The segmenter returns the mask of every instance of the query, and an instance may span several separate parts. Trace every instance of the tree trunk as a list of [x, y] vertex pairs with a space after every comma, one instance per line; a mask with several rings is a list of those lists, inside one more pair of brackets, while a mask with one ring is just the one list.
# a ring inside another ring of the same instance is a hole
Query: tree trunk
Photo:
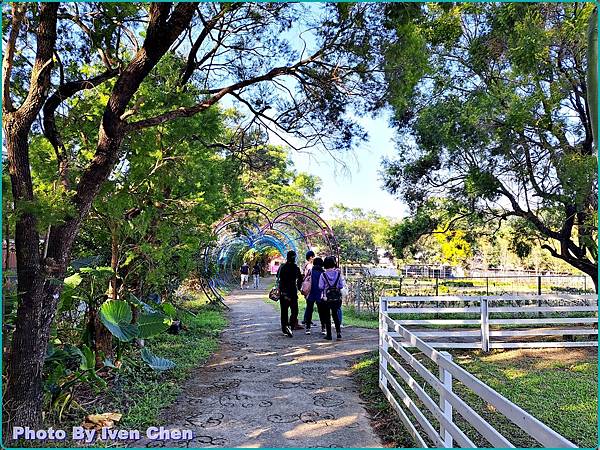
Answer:
[[[17, 263], [18, 293], [18, 303], [16, 327], [13, 333], [7, 364], [6, 381], [6, 388], [3, 406], [3, 422], [7, 427], [11, 424], [34, 427], [40, 423], [42, 401], [41, 378], [49, 331], [44, 332], [44, 310], [46, 306], [41, 300], [44, 289], [44, 278], [43, 273], [46, 268], [40, 265], [39, 235], [37, 229], [37, 218], [32, 213], [20, 213], [16, 219], [15, 232], [15, 247]], [[12, 188], [16, 206], [33, 200], [33, 194], [28, 155], [28, 129], [18, 125], [21, 117], [17, 114], [9, 114], [4, 117], [5, 144], [8, 154]]]
[[10, 241], [10, 226], [8, 217], [8, 213], [6, 216], [6, 221], [5, 226], [4, 235], [6, 246], [4, 273], [5, 273], [9, 270], [10, 266], [10, 258], [11, 254]]
[[[78, 212], [60, 225], [50, 227], [46, 259], [41, 258], [36, 215], [23, 211], [16, 220], [15, 232], [19, 301], [17, 312], [17, 323], [12, 339], [7, 365], [3, 411], [3, 436], [11, 436], [12, 426], [39, 428], [42, 416], [42, 374], [51, 326], [55, 313], [71, 251], [82, 220], [87, 214], [102, 184], [108, 177], [118, 158], [119, 149], [125, 133], [124, 122], [121, 118], [127, 105], [143, 80], [189, 23], [196, 9], [196, 4], [182, 2], [172, 9], [170, 3], [154, 3], [150, 5], [150, 19], [144, 44], [116, 82], [102, 118], [96, 154], [81, 176], [73, 200]], [[29, 161], [28, 134], [47, 97], [49, 87], [55, 41], [58, 3], [42, 3], [39, 7], [40, 23], [37, 30], [37, 49], [27, 98], [16, 111], [10, 101], [10, 77], [17, 33], [11, 33], [3, 62], [3, 125], [15, 206], [34, 200]], [[13, 21], [13, 27], [21, 26], [18, 19]]]

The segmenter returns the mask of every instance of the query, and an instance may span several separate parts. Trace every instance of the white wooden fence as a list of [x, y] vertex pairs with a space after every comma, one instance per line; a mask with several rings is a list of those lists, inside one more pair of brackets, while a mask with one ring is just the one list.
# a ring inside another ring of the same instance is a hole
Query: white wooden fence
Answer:
[[[464, 296], [380, 297], [380, 311], [385, 314], [417, 314], [422, 317], [411, 319], [397, 319], [396, 323], [403, 326], [434, 326], [438, 328], [411, 330], [413, 334], [427, 341], [428, 345], [437, 348], [481, 348], [484, 352], [496, 348], [522, 348], [598, 346], [598, 340], [540, 341], [539, 338], [554, 336], [597, 336], [598, 308], [596, 295], [576, 295], [562, 294], [552, 295], [484, 296]], [[534, 303], [517, 306], [493, 306], [509, 302], [525, 302]], [[558, 313], [567, 313], [578, 317], [566, 317], [540, 316]], [[449, 314], [458, 314], [472, 318], [438, 318]], [[490, 315], [501, 314], [510, 318], [494, 318]], [[531, 318], [531, 314], [538, 314], [538, 318]], [[553, 306], [537, 306], [543, 303]], [[537, 338], [534, 342], [526, 339]]]
[[[575, 444], [554, 431], [453, 362], [449, 354], [436, 350], [389, 316], [387, 312], [380, 310], [379, 375], [379, 384], [386, 397], [419, 447], [428, 447], [430, 443], [435, 447], [478, 447], [454, 420], [457, 414], [463, 417], [491, 446], [505, 448], [514, 446], [507, 438], [476, 412], [452, 390], [453, 379], [456, 379], [543, 446], [547, 447], [574, 448]], [[408, 351], [406, 347], [412, 347], [417, 349], [438, 367], [439, 371], [437, 375], [428, 370], [425, 365]], [[438, 403], [427, 393], [422, 384], [411, 375], [409, 370], [415, 373], [439, 394]], [[412, 399], [405, 391], [409, 388], [414, 393]], [[390, 352], [390, 348], [399, 356], [398, 361]], [[437, 428], [427, 416], [434, 418]]]

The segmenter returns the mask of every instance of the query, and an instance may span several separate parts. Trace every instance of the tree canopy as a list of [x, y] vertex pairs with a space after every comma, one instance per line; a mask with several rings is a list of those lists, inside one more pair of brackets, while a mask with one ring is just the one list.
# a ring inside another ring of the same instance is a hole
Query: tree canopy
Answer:
[[[384, 163], [385, 187], [402, 197], [417, 215], [413, 225], [419, 232], [433, 232], [440, 224], [449, 223], [464, 227], [468, 224], [517, 218], [521, 241], [537, 241], [554, 256], [591, 276], [597, 283], [597, 155], [593, 145], [592, 124], [587, 98], [586, 53], [588, 18], [593, 8], [592, 4], [465, 3], [461, 4], [426, 4], [423, 16], [414, 21], [414, 42], [421, 42], [427, 58], [421, 69], [421, 80], [407, 102], [394, 101], [394, 120], [400, 132], [399, 157]], [[443, 197], [444, 214], [432, 210], [432, 199]], [[406, 99], [407, 95], [397, 90], [394, 98]]]

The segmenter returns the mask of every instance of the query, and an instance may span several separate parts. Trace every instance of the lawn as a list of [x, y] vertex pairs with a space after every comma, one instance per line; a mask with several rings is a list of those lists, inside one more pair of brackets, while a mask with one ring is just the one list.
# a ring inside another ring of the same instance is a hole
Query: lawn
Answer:
[[[489, 354], [477, 352], [453, 351], [454, 360], [471, 373], [546, 424], [581, 447], [597, 447], [597, 352], [580, 349], [532, 349], [523, 350], [495, 351]], [[358, 361], [353, 368], [355, 376], [360, 385], [361, 395], [367, 402], [367, 406], [374, 418], [374, 426], [388, 445], [396, 447], [415, 445], [379, 389], [378, 384], [378, 358], [375, 352]], [[517, 447], [535, 447], [535, 442], [460, 383], [455, 383], [454, 390], [478, 412], [504, 434]], [[466, 433], [479, 446], [489, 446], [486, 441], [467, 426]], [[458, 418], [461, 428], [466, 424]]]
[[[342, 322], [344, 326], [352, 326], [376, 329], [378, 328], [378, 313], [356, 313], [354, 307], [343, 305], [343, 320]], [[304, 312], [306, 308], [306, 301], [302, 295], [299, 295], [298, 303], [299, 307], [299, 311], [298, 316], [299, 322], [302, 322], [304, 316]], [[313, 322], [318, 321], [318, 313], [315, 305], [313, 315]], [[269, 303], [277, 303], [277, 307], [279, 310], [279, 303], [271, 301], [265, 293], [264, 300]], [[274, 286], [274, 281], [270, 284]]]

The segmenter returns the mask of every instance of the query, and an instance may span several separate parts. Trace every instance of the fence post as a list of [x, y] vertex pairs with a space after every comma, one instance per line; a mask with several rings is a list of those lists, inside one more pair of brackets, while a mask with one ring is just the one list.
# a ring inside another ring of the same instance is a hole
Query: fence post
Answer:
[[[379, 358], [380, 366], [383, 365], [387, 369], [388, 364], [387, 360], [382, 351], [383, 350], [388, 351], [389, 345], [385, 338], [388, 331], [388, 325], [384, 317], [387, 313], [388, 307], [386, 299], [380, 297], [379, 306], [380, 304], [379, 319]], [[379, 367], [379, 383], [387, 388], [387, 379], [382, 372], [381, 367]]]
[[489, 296], [489, 277], [486, 277], [486, 295]]
[[542, 277], [538, 275], [537, 286], [538, 295], [541, 295], [542, 293]]
[[357, 313], [360, 313], [361, 295], [361, 280], [357, 278], [355, 286], [356, 284], [355, 300], [356, 306], [355, 306]]
[[490, 350], [489, 322], [488, 305], [488, 298], [481, 298], [480, 300], [481, 320], [481, 339], [482, 351], [487, 352]]
[[439, 294], [439, 276], [436, 276], [435, 279], [435, 295], [438, 296]]
[[[453, 408], [450, 402], [446, 400], [446, 395], [442, 391], [439, 396], [439, 405], [445, 417], [451, 422], [453, 422]], [[439, 366], [439, 379], [448, 390], [452, 391], [453, 378], [451, 373], [443, 368], [442, 366]], [[449, 431], [448, 432], [440, 422], [440, 436], [445, 448], [453, 448], [453, 438]], [[449, 352], [442, 351], [441, 354], [446, 360], [452, 361], [452, 356]]]

